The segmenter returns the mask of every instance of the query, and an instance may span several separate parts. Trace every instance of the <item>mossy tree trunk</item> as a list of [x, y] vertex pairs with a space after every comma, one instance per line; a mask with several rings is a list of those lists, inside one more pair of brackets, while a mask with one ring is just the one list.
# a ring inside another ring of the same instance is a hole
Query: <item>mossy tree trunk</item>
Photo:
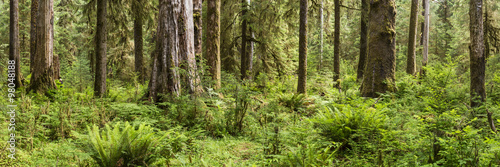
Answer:
[[207, 65], [209, 69], [210, 74], [215, 83], [213, 87], [217, 89], [221, 87], [221, 70], [220, 47], [220, 0], [208, 0], [207, 5], [207, 22], [206, 20], [207, 25], [206, 47], [206, 51]]
[[300, 13], [299, 44], [299, 59], [298, 80], [297, 93], [301, 93], [304, 94], [306, 93], [307, 71], [307, 22], [308, 4], [307, 0], [300, 0]]
[[341, 9], [340, 4], [340, 0], [335, 0], [335, 17], [335, 22], [334, 41], [334, 81], [336, 82], [335, 87], [340, 89], [340, 11]]
[[357, 81], [362, 81], [365, 67], [366, 63], [366, 59], [368, 52], [368, 26], [369, 4], [369, 0], [362, 0], [361, 9], [361, 28], [360, 35], [360, 52], [358, 64], [357, 75]]
[[19, 32], [19, 10], [18, 6], [19, 6], [18, 0], [10, 0], [10, 20], [9, 29], [10, 33], [9, 40], [9, 60], [15, 62], [15, 66], [14, 75], [15, 73], [14, 81], [15, 87], [16, 89], [20, 87], [22, 87], [21, 78], [20, 59], [20, 53]]
[[470, 54], [470, 73], [471, 81], [470, 86], [471, 100], [470, 102], [472, 107], [476, 107], [480, 105], [484, 102], [486, 97], [485, 88], [485, 64], [486, 62], [484, 54], [484, 38], [483, 33], [482, 0], [470, 0], [469, 4], [470, 28], [470, 37], [471, 41]]
[[133, 24], [134, 34], [134, 44], [135, 66], [135, 71], [138, 76], [138, 79], [139, 83], [144, 83], [145, 79], [145, 73], [143, 57], [143, 17], [142, 13], [143, 13], [141, 6], [142, 1], [138, 0], [132, 2], [132, 7], [134, 18]]
[[322, 68], [323, 60], [323, 40], [324, 30], [323, 32], [324, 24], [324, 19], [323, 12], [324, 4], [323, 0], [321, 0], [320, 5], [319, 13], [320, 35], [320, 43], [319, 54], [318, 66], [318, 70], [319, 72]]
[[107, 10], [106, 8], [107, 4], [107, 0], [97, 0], [97, 15], [96, 34], [95, 39], [96, 43], [95, 47], [96, 59], [96, 68], [95, 72], [94, 91], [94, 95], [97, 97], [104, 97], [106, 93], [106, 73], [107, 75], [106, 68], [107, 61], [106, 52], [107, 48], [106, 44], [107, 40], [107, 32], [106, 27], [107, 21], [106, 16], [107, 18]]
[[411, 9], [410, 19], [409, 36], [408, 46], [407, 61], [407, 65], [406, 72], [411, 75], [415, 75], [416, 73], [416, 50], [415, 52], [416, 38], [417, 25], [418, 15], [418, 0], [412, 0]]
[[371, 3], [369, 15], [369, 29], [369, 51], [367, 59], [361, 93], [365, 97], [377, 97], [379, 93], [384, 93], [387, 91], [394, 91], [395, 87], [394, 83], [395, 79], [396, 58], [395, 51], [395, 19], [396, 13], [394, 0], [380, 0], [376, 1], [372, 1]]
[[33, 68], [31, 79], [31, 84], [28, 90], [33, 91], [37, 93], [46, 93], [50, 89], [55, 89], [56, 87], [53, 77], [54, 75], [53, 47], [53, 41], [54, 37], [53, 22], [54, 17], [53, 14], [53, 0], [40, 0], [38, 4], [37, 16], [36, 35], [37, 46], [36, 47], [36, 54], [34, 55]]
[[36, 30], [36, 26], [37, 24], [36, 19], [37, 21], [38, 6], [39, 0], [31, 0], [31, 22], [30, 37], [30, 72], [33, 72], [34, 62], [34, 57], [36, 53]]
[[193, 0], [193, 9], [194, 27], [194, 31], [195, 53], [199, 58], [199, 60], [203, 60], [201, 59], [202, 49], [202, 5], [202, 0]]
[[241, 57], [241, 67], [240, 65], [241, 78], [242, 80], [247, 78], [248, 62], [247, 49], [247, 24], [248, 24], [247, 20], [247, 16], [248, 7], [247, 9], [248, 3], [247, 5], [247, 0], [242, 0], [242, 13], [241, 18], [242, 16], [241, 33], [242, 33], [241, 38], [241, 51], [240, 55]]

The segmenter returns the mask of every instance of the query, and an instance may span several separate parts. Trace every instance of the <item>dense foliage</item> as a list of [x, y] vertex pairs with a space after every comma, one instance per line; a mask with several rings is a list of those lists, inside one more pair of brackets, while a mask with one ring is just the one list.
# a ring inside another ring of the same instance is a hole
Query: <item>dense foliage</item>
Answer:
[[[108, 90], [106, 98], [95, 98], [93, 90], [95, 6], [95, 0], [54, 0], [55, 26], [54, 54], [60, 57], [63, 83], [57, 82], [58, 88], [45, 95], [34, 94], [21, 88], [17, 94], [16, 133], [16, 160], [8, 159], [7, 142], [0, 142], [0, 166], [147, 166], [258, 166], [500, 166], [500, 137], [488, 124], [487, 115], [492, 112], [495, 125], [500, 124], [500, 62], [499, 45], [492, 40], [486, 68], [486, 103], [479, 108], [469, 107], [470, 93], [468, 3], [464, 0], [443, 0], [431, 1], [431, 22], [429, 58], [425, 76], [412, 76], [405, 73], [410, 5], [409, 0], [396, 0], [396, 91], [383, 93], [377, 98], [365, 98], [360, 95], [360, 82], [356, 81], [357, 58], [359, 54], [360, 1], [342, 0], [340, 41], [341, 45], [340, 80], [333, 82], [333, 0], [324, 0], [325, 27], [318, 27], [320, 0], [310, 0], [308, 39], [308, 67], [307, 94], [296, 94], [298, 54], [299, 2], [290, 0], [253, 0], [245, 17], [240, 15], [240, 1], [221, 0], [221, 33], [222, 85], [220, 89], [211, 88], [212, 77], [202, 77], [203, 93], [197, 96], [183, 94], [179, 97], [164, 95], [162, 102], [154, 103], [144, 99], [148, 85], [139, 81], [138, 76], [133, 70], [134, 61], [131, 1], [110, 1], [108, 44]], [[252, 80], [239, 80], [240, 21], [247, 18], [255, 34], [255, 53]], [[144, 11], [144, 55], [146, 75], [150, 76], [155, 33], [158, 1], [148, 1], [141, 5], [150, 10]], [[22, 72], [26, 83], [30, 82], [29, 61], [30, 0], [19, 2]], [[500, 31], [500, 4], [488, 0], [487, 9], [493, 30]], [[4, 112], [0, 117], [0, 138], [4, 141], [10, 140], [8, 128], [10, 116]], [[1, 35], [0, 40], [0, 62], [8, 62], [8, 35]], [[0, 91], [7, 93], [7, 63], [1, 63]], [[0, 21], [7, 24], [9, 4], [0, 0]], [[319, 65], [320, 28], [324, 29], [325, 37], [322, 69]], [[1, 110], [7, 111], [8, 98], [6, 94], [0, 96]], [[417, 44], [417, 68], [421, 68], [421, 46]], [[0, 34], [9, 34], [7, 25], [1, 24]], [[333, 87], [339, 82], [341, 90]]]

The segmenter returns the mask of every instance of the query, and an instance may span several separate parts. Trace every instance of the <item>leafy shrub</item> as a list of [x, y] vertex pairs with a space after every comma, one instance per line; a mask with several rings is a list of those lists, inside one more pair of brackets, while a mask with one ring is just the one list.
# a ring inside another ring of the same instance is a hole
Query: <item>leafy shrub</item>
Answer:
[[106, 124], [105, 128], [106, 129], [99, 133], [99, 128], [95, 125], [92, 127], [87, 127], [89, 133], [87, 142], [92, 156], [99, 165], [103, 167], [107, 167], [122, 166], [122, 165], [129, 166], [146, 165], [154, 162], [153, 154], [155, 154], [155, 148], [157, 145], [165, 136], [159, 138], [155, 137], [155, 133], [151, 127], [144, 124], [141, 124], [137, 130], [127, 122], [125, 123], [123, 129], [119, 122], [113, 126], [112, 130], [110, 126]]
[[[353, 143], [348, 142], [357, 142], [365, 137], [369, 138], [375, 137], [380, 134], [382, 129], [386, 129], [385, 123], [386, 121], [386, 116], [372, 107], [368, 108], [362, 108], [360, 109], [354, 108], [348, 105], [339, 105], [343, 107], [339, 110], [336, 106], [328, 106], [323, 110], [318, 112], [318, 114], [315, 119], [311, 119], [315, 123], [315, 127], [319, 129], [321, 135], [326, 137], [328, 140], [342, 143], [344, 148], [347, 147], [351, 147]], [[360, 134], [369, 135], [373, 136], [360, 136]]]

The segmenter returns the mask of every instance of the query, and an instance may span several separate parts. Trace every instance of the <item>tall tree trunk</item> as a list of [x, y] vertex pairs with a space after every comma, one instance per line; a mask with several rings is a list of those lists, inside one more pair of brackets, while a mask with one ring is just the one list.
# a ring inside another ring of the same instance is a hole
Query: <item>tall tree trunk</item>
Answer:
[[37, 18], [38, 10], [39, 0], [31, 0], [31, 20], [30, 39], [30, 73], [34, 72], [33, 71], [34, 65], [34, 57], [36, 53], [36, 44], [37, 46], [36, 40], [37, 40], [36, 36], [36, 32]]
[[299, 59], [298, 80], [297, 93], [307, 94], [306, 93], [307, 71], [307, 22], [308, 4], [308, 0], [300, 0], [300, 18], [299, 39]]
[[482, 5], [482, 0], [470, 0], [469, 6], [470, 24], [470, 36], [471, 40], [470, 55], [470, 71], [471, 82], [470, 86], [471, 100], [470, 102], [472, 107], [476, 107], [480, 105], [484, 102], [486, 97], [485, 88], [485, 66], [484, 45], [483, 28]]
[[97, 0], [97, 13], [96, 36], [95, 35], [96, 46], [95, 44], [96, 60], [95, 81], [94, 88], [94, 95], [97, 97], [104, 97], [106, 93], [106, 73], [107, 75], [106, 68], [107, 61], [106, 52], [107, 48], [106, 44], [107, 40], [107, 32], [106, 28], [107, 20], [106, 21], [107, 13], [107, 0]]
[[190, 94], [196, 94], [202, 92], [203, 90], [201, 83], [199, 74], [198, 74], [195, 55], [194, 34], [193, 7], [192, 0], [182, 0], [180, 8], [180, 16], [181, 21], [180, 21], [178, 26], [179, 40], [179, 45], [180, 49], [179, 55], [181, 68], [187, 72], [186, 75], [181, 75], [186, 82], [187, 86], [184, 86], [188, 88]]
[[9, 44], [9, 60], [14, 62], [14, 75], [15, 73], [14, 80], [15, 88], [18, 89], [16, 88], [22, 87], [21, 77], [20, 60], [20, 54], [19, 33], [19, 15], [18, 0], [10, 0], [10, 23], [9, 27], [10, 31]]
[[395, 18], [396, 14], [395, 7], [395, 0], [379, 0], [371, 3], [369, 17], [369, 35], [369, 51], [367, 59], [361, 93], [365, 97], [377, 97], [379, 93], [383, 93], [387, 91], [394, 91], [395, 87], [394, 83], [395, 79], [396, 58], [395, 51]]
[[134, 28], [133, 26], [134, 32], [134, 42], [135, 62], [135, 72], [137, 73], [139, 82], [144, 84], [145, 78], [145, 73], [143, 57], [143, 18], [140, 5], [140, 1], [134, 1], [132, 4], [134, 16]]
[[242, 34], [241, 51], [240, 56], [241, 54], [241, 68], [240, 66], [241, 78], [242, 80], [247, 78], [248, 60], [249, 62], [246, 51], [247, 47], [247, 38], [246, 34], [247, 28], [247, 20], [246, 16], [248, 8], [247, 10], [248, 3], [247, 5], [247, 0], [242, 0], [242, 23], [241, 28]]
[[323, 0], [321, 0], [321, 6], [319, 10], [319, 14], [320, 30], [320, 47], [319, 52], [320, 52], [318, 64], [318, 70], [319, 72], [322, 68], [323, 60], [323, 36], [324, 20], [323, 11], [324, 5]]
[[409, 32], [408, 51], [407, 58], [407, 65], [406, 72], [411, 75], [415, 75], [416, 73], [416, 50], [415, 52], [416, 38], [417, 25], [418, 15], [418, 0], [412, 0], [411, 9], [410, 23]]
[[340, 89], [340, 0], [335, 0], [335, 23], [334, 42], [334, 81], [336, 82], [335, 87]]
[[362, 81], [366, 63], [366, 59], [368, 52], [368, 21], [369, 9], [370, 5], [369, 4], [369, 0], [362, 0], [361, 16], [361, 20], [360, 43], [360, 54], [358, 63], [357, 76], [357, 81]]
[[56, 88], [55, 83], [53, 78], [54, 74], [53, 63], [53, 37], [53, 18], [54, 20], [53, 11], [53, 0], [41, 0], [38, 5], [37, 19], [37, 27], [36, 36], [37, 40], [36, 53], [34, 56], [34, 63], [30, 86], [28, 91], [34, 91], [38, 93], [45, 93], [47, 90]]
[[203, 91], [201, 87], [199, 77], [196, 73], [196, 65], [194, 43], [194, 28], [193, 21], [192, 4], [190, 0], [160, 0], [159, 5], [157, 36], [156, 49], [153, 62], [153, 70], [147, 96], [155, 102], [161, 101], [159, 94], [171, 94], [178, 97], [181, 93], [181, 76], [178, 69], [181, 68], [186, 71], [186, 74], [182, 76], [182, 79], [186, 81], [186, 86], [190, 93], [197, 93]]
[[421, 73], [423, 77], [425, 75], [425, 71], [424, 67], [427, 65], [428, 59], [428, 52], [429, 34], [429, 28], [430, 24], [429, 11], [429, 1], [427, 0], [423, 0], [425, 5], [424, 8], [424, 23], [422, 39], [423, 48], [423, 52], [422, 56], [423, 58], [422, 62], [422, 66]]
[[195, 54], [199, 56], [200, 59], [198, 60], [203, 60], [201, 59], [202, 49], [202, 5], [202, 0], [193, 0], [193, 7], [194, 27], [194, 40], [195, 50]]
[[177, 31], [179, 25], [180, 13], [180, 0], [160, 0], [158, 10], [159, 8], [157, 33], [156, 52], [154, 57], [152, 74], [149, 89], [149, 98], [156, 102], [160, 101], [159, 96], [161, 94], [172, 94], [179, 97], [181, 88], [180, 83], [180, 77], [178, 69], [179, 65], [179, 54], [180, 50], [179, 45], [179, 37]]
[[[421, 24], [421, 30], [420, 43], [421, 47], [423, 45], [424, 31], [425, 21], [423, 21], [419, 24]], [[422, 12], [421, 14], [424, 19], [425, 17], [426, 0], [422, 0]]]
[[[250, 27], [248, 31], [249, 31], [251, 40], [249, 41], [247, 41], [247, 62], [247, 79], [252, 79], [253, 60], [254, 56], [254, 43], [256, 42], [252, 41], [255, 39], [255, 34], [251, 27]], [[250, 21], [249, 24], [251, 24]]]
[[206, 49], [207, 65], [209, 69], [210, 74], [215, 82], [214, 88], [217, 89], [221, 87], [221, 70], [220, 47], [220, 0], [208, 0], [207, 5], [207, 35], [205, 45], [206, 43]]

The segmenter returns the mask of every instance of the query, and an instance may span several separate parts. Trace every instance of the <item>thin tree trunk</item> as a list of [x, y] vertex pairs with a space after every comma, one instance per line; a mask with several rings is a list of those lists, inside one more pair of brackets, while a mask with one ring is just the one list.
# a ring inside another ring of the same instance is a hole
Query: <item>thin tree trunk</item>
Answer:
[[341, 88], [340, 81], [340, 0], [335, 0], [335, 23], [334, 42], [334, 82], [336, 82], [335, 87], [340, 89]]
[[54, 74], [53, 63], [53, 32], [53, 18], [54, 20], [53, 11], [53, 0], [41, 0], [38, 5], [37, 16], [37, 25], [36, 38], [37, 44], [36, 49], [36, 53], [34, 56], [34, 63], [32, 75], [31, 80], [31, 84], [28, 90], [30, 91], [34, 91], [38, 93], [45, 93], [47, 90], [56, 88], [55, 83], [53, 78]]
[[106, 73], [107, 75], [106, 68], [107, 61], [106, 52], [107, 48], [106, 44], [107, 40], [107, 32], [106, 28], [107, 20], [106, 21], [107, 14], [107, 10], [106, 8], [107, 4], [107, 0], [97, 0], [97, 15], [96, 34], [95, 38], [96, 42], [95, 48], [96, 56], [96, 68], [95, 72], [94, 95], [97, 97], [104, 97], [106, 93]]
[[144, 83], [145, 79], [145, 73], [143, 57], [143, 18], [140, 5], [140, 1], [134, 1], [132, 4], [134, 15], [134, 28], [133, 26], [134, 32], [134, 42], [135, 62], [135, 72], [137, 73], [138, 77], [139, 83]]
[[30, 40], [30, 73], [34, 72], [33, 71], [34, 65], [34, 57], [36, 53], [36, 44], [37, 46], [36, 39], [36, 28], [37, 22], [38, 6], [39, 0], [32, 0], [31, 7], [31, 21]]
[[19, 15], [18, 0], [10, 0], [10, 23], [9, 27], [10, 31], [9, 44], [9, 61], [11, 62], [13, 61], [15, 69], [14, 70], [14, 75], [15, 73], [14, 80], [15, 88], [18, 89], [16, 88], [22, 87], [21, 77], [20, 60], [20, 54], [19, 33]]
[[[421, 30], [420, 43], [421, 47], [424, 43], [423, 40], [424, 42], [424, 33], [425, 21], [422, 21], [421, 24]], [[422, 12], [421, 14], [424, 19], [425, 17], [425, 12], [426, 4], [426, 0], [422, 0]]]
[[470, 24], [470, 36], [471, 40], [470, 55], [470, 71], [471, 82], [470, 86], [471, 100], [471, 107], [475, 107], [480, 106], [482, 102], [484, 102], [486, 97], [485, 88], [485, 62], [486, 64], [484, 53], [483, 28], [482, 5], [482, 0], [470, 0], [469, 6]]
[[368, 26], [369, 4], [369, 0], [362, 0], [361, 19], [360, 43], [360, 54], [358, 63], [357, 76], [357, 80], [358, 82], [363, 80], [363, 76], [365, 68], [367, 53], [368, 55]]
[[424, 8], [424, 22], [422, 44], [423, 42], [423, 49], [422, 58], [423, 56], [422, 64], [421, 75], [424, 76], [425, 76], [425, 71], [424, 67], [426, 67], [428, 60], [428, 52], [429, 34], [429, 27], [430, 23], [429, 12], [429, 1], [427, 0], [423, 0], [425, 5]]
[[194, 31], [195, 53], [200, 59], [201, 61], [202, 47], [202, 4], [202, 0], [193, 0], [193, 7], [194, 27]]
[[380, 0], [371, 3], [369, 17], [369, 35], [369, 51], [367, 59], [361, 93], [363, 97], [375, 97], [379, 96], [378, 93], [384, 93], [387, 91], [395, 91], [395, 85], [394, 83], [395, 79], [396, 57], [395, 52], [395, 18], [396, 14], [395, 7], [395, 0]]
[[241, 54], [240, 52], [241, 58], [241, 68], [240, 66], [241, 78], [242, 80], [247, 78], [248, 61], [247, 52], [246, 54], [247, 44], [247, 38], [246, 34], [247, 28], [247, 21], [246, 17], [247, 9], [248, 3], [247, 5], [247, 0], [242, 0], [242, 23], [241, 28], [242, 36], [241, 41], [242, 39], [241, 46]]
[[220, 48], [220, 0], [208, 0], [207, 5], [207, 35], [205, 45], [206, 43], [206, 49], [207, 65], [209, 69], [210, 74], [215, 82], [214, 88], [217, 89], [221, 87], [221, 71]]
[[297, 93], [307, 94], [306, 93], [307, 71], [307, 22], [308, 4], [307, 0], [300, 0], [300, 18], [299, 39], [299, 59], [298, 80]]
[[247, 41], [247, 75], [247, 79], [252, 79], [253, 59], [254, 55], [254, 43], [256, 42], [252, 41], [255, 39], [255, 34], [251, 27], [250, 29], [249, 27], [249, 31], [251, 39], [250, 41]]
[[318, 71], [320, 71], [322, 69], [323, 59], [323, 36], [324, 20], [323, 11], [324, 5], [323, 0], [321, 0], [321, 6], [319, 11], [320, 23], [320, 51], [318, 67]]
[[412, 0], [411, 9], [410, 23], [409, 32], [408, 51], [407, 58], [407, 65], [406, 72], [411, 75], [415, 75], [416, 73], [416, 53], [415, 49], [416, 41], [416, 37], [418, 14], [418, 0]]

